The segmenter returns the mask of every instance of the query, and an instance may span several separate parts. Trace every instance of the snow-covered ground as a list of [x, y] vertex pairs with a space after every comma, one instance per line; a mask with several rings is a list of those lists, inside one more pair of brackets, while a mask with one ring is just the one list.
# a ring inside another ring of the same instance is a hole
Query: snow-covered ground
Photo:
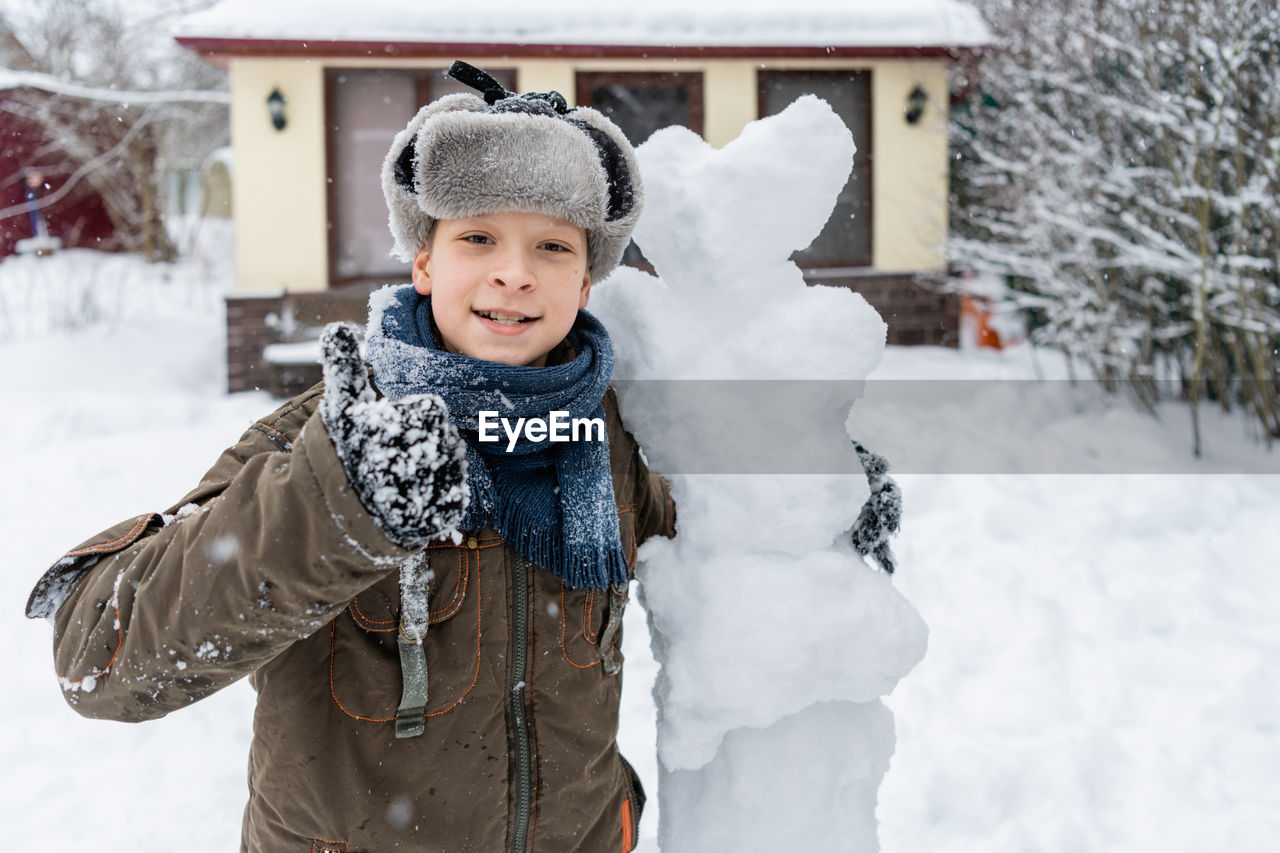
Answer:
[[[1273, 570], [1280, 547], [1280, 454], [1249, 444], [1240, 418], [1207, 417], [1207, 445], [1256, 475], [901, 476], [906, 508], [895, 583], [930, 624], [930, 652], [889, 698], [897, 729], [897, 750], [879, 796], [882, 849], [891, 853], [1071, 851], [1265, 851], [1280, 847], [1280, 676], [1280, 574]], [[0, 265], [0, 392], [7, 403], [0, 433], [7, 468], [0, 496], [0, 535], [10, 548], [0, 587], [0, 637], [13, 652], [16, 676], [0, 700], [3, 814], [7, 835], [25, 849], [66, 852], [92, 846], [148, 851], [225, 851], [237, 846], [253, 697], [243, 683], [161, 721], [136, 726], [81, 719], [65, 706], [51, 670], [49, 627], [21, 617], [27, 593], [44, 567], [83, 538], [119, 518], [166, 505], [188, 489], [222, 448], [275, 403], [262, 394], [224, 395], [220, 270], [188, 265], [168, 271], [84, 252], [44, 260], [8, 260]], [[1176, 468], [1188, 452], [1189, 426], [1176, 407], [1156, 422], [1122, 402], [1087, 399], [1073, 421], [1084, 443], [1123, 443], [1140, 434], [1143, 452]], [[651, 790], [657, 775], [650, 689], [655, 673], [639, 608], [630, 608], [622, 744]], [[890, 348], [874, 378], [1034, 377], [1031, 354]], [[989, 448], [1060, 421], [1031, 409], [1013, 421], [975, 424], [965, 439]], [[656, 814], [645, 811], [642, 849], [655, 850]], [[870, 432], [876, 420], [872, 388], [863, 421]], [[924, 426], [902, 421], [893, 427], [905, 435]], [[1041, 352], [1040, 371], [1057, 369]]]
[[[895, 548], [901, 567], [895, 583], [930, 625], [930, 652], [888, 700], [897, 724], [898, 747], [880, 793], [881, 844], [888, 853], [1003, 853], [1263, 851], [1280, 850], [1280, 619], [1280, 575], [1275, 568], [1280, 546], [1280, 446], [1270, 453], [1245, 438], [1247, 423], [1206, 409], [1207, 471], [1222, 466], [1267, 474], [901, 476], [905, 520]], [[974, 423], [963, 439], [993, 459], [1002, 444], [1026, 444], [1024, 431], [1073, 428], [1073, 435], [1046, 443], [1046, 452], [1083, 461], [1079, 470], [1120, 446], [1142, 450], [1136, 470], [1188, 470], [1191, 427], [1185, 407], [1168, 403], [1157, 421], [1087, 385], [1078, 415], [1021, 413], [1010, 423]], [[1030, 378], [1033, 360], [1026, 348], [1008, 353], [889, 348], [877, 377]], [[1040, 371], [1052, 375], [1062, 367], [1048, 353], [1039, 353]]]

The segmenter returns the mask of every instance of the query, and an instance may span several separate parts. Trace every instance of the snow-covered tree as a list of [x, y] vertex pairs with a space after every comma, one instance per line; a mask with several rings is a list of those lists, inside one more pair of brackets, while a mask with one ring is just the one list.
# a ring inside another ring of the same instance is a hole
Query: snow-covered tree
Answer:
[[1268, 439], [1280, 436], [1280, 90], [1280, 9], [1268, 0], [1107, 0], [1084, 4], [1062, 0], [977, 0], [1003, 44], [969, 73], [970, 98], [954, 115], [954, 259], [1009, 277], [1022, 302], [1036, 317], [1038, 341], [1060, 346], [1110, 386], [1128, 385], [1145, 404], [1160, 398], [1167, 379], [1192, 403], [1195, 453], [1201, 452], [1195, 405], [1203, 397], [1248, 408]]
[[44, 128], [49, 141], [39, 154], [45, 174], [88, 183], [101, 198], [115, 229], [116, 248], [144, 253], [149, 259], [170, 259], [174, 250], [164, 225], [163, 173], [168, 168], [197, 166], [216, 148], [228, 143], [226, 96], [200, 97], [225, 88], [225, 73], [176, 45], [169, 30], [174, 19], [209, 3], [166, 0], [141, 5], [109, 0], [44, 0], [37, 4], [13, 4], [0, 18], [0, 30], [9, 30], [24, 49], [22, 74], [10, 73], [4, 82], [13, 86], [0, 106]]

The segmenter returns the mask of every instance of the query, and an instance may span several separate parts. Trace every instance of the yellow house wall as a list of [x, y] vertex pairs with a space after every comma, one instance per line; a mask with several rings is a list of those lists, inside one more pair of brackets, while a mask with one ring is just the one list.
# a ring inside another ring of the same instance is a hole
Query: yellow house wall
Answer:
[[[502, 60], [460, 57], [479, 66], [516, 67], [520, 91], [560, 91], [573, 103], [576, 71], [700, 71], [704, 78], [704, 137], [717, 148], [731, 141], [757, 114], [757, 69], [870, 69], [872, 73], [873, 227], [873, 267], [884, 272], [935, 270], [945, 267], [944, 243], [947, 231], [947, 72], [944, 60], [870, 60], [866, 61], [772, 60], [765, 63], [747, 60]], [[232, 138], [236, 153], [234, 181], [239, 289], [243, 291], [318, 290], [328, 287], [324, 129], [324, 61], [313, 59], [251, 59], [231, 61]], [[337, 67], [445, 67], [445, 61], [341, 59], [328, 63]], [[287, 97], [288, 127], [280, 133], [268, 121], [265, 98], [277, 85]], [[916, 84], [928, 91], [929, 103], [921, 123], [908, 126], [903, 117], [907, 95]]]
[[[322, 290], [328, 287], [323, 99], [323, 65], [312, 60], [234, 59], [229, 66], [232, 101], [230, 113], [232, 143], [235, 151], [233, 183], [238, 290], [264, 292]], [[277, 86], [286, 97], [287, 127], [277, 132], [269, 121], [266, 98]]]
[[[881, 271], [945, 270], [945, 244], [948, 226], [948, 172], [947, 115], [949, 100], [946, 65], [941, 62], [882, 62], [873, 69], [873, 264]], [[926, 91], [929, 99], [919, 123], [908, 125], [904, 117], [908, 94], [918, 85]]]

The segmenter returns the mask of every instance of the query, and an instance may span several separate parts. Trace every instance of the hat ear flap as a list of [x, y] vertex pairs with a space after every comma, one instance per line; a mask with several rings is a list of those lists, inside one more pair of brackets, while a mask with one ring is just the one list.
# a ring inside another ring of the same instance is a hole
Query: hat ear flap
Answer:
[[607, 183], [607, 211], [602, 223], [588, 235], [592, 244], [590, 266], [594, 279], [603, 280], [620, 262], [643, 207], [643, 182], [633, 148], [619, 127], [605, 115], [590, 107], [577, 107], [564, 119], [592, 141]]
[[394, 163], [394, 176], [396, 185], [405, 192], [416, 195], [417, 193], [415, 182], [416, 164], [417, 159], [416, 150], [417, 135], [415, 132], [409, 139]]
[[629, 163], [620, 146], [604, 130], [578, 119], [567, 119], [567, 121], [585, 133], [595, 146], [606, 174], [609, 196], [606, 217], [606, 221], [613, 221], [624, 218], [632, 212], [636, 203], [634, 182]]

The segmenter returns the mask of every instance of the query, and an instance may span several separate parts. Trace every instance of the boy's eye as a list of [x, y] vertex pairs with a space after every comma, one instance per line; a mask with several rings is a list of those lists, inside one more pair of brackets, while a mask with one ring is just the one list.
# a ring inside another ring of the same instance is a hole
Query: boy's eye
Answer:
[[560, 243], [552, 242], [546, 242], [541, 245], [541, 248], [553, 251], [559, 251], [566, 252], [571, 251], [570, 247]]
[[480, 234], [471, 234], [463, 237], [462, 239], [467, 242], [478, 244], [485, 244], [491, 242], [490, 238], [488, 236]]

